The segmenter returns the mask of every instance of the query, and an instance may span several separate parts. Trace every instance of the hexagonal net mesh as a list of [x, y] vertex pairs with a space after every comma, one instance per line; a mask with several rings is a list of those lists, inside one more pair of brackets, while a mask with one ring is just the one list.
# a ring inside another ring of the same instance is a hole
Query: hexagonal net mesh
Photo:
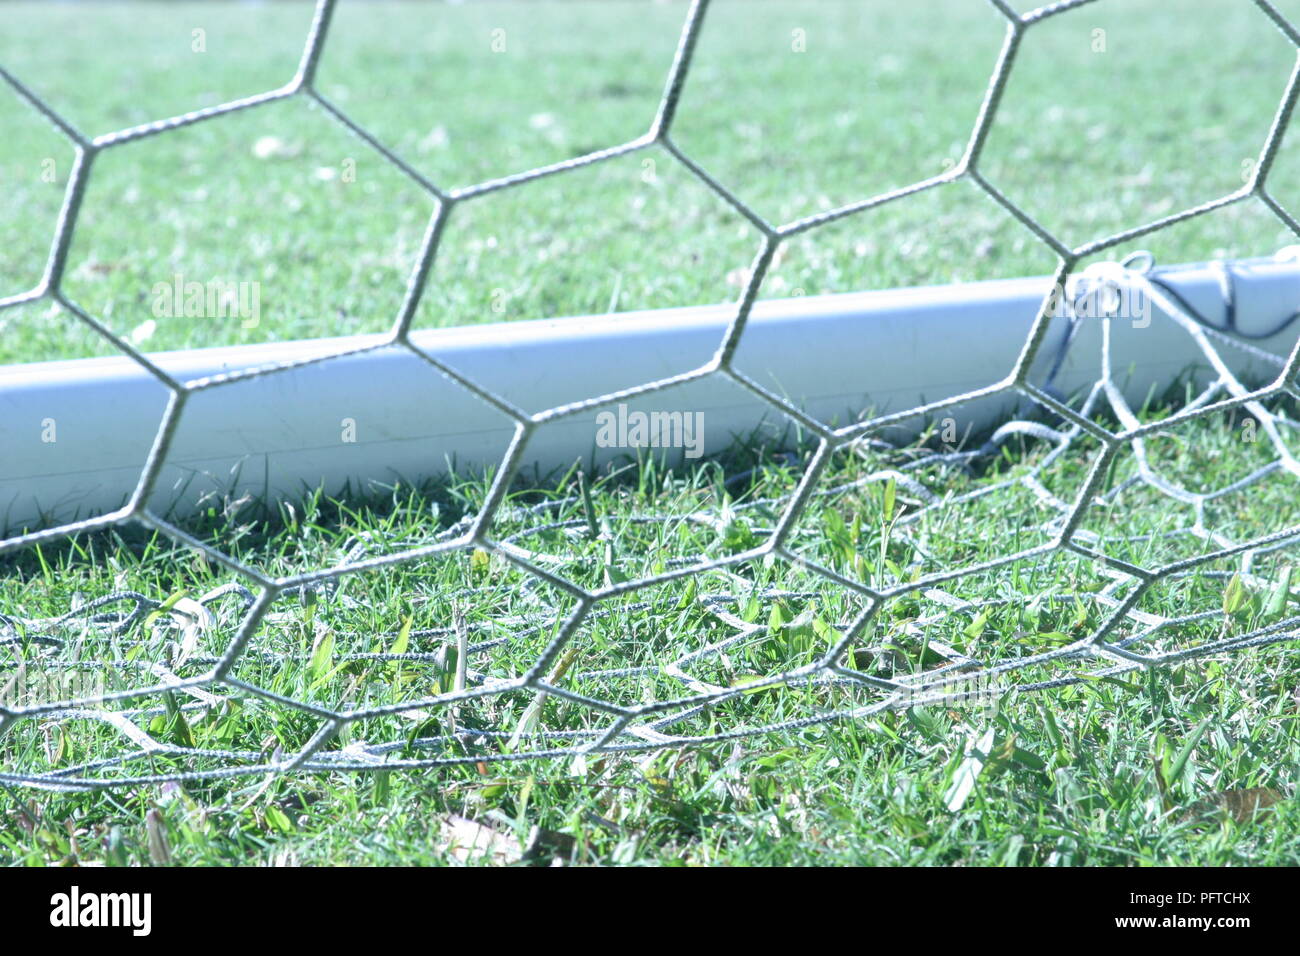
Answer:
[[[320, 91], [314, 81], [336, 3], [320, 0], [297, 75], [281, 89], [89, 139], [7, 70], [2, 79], [75, 145], [76, 157], [42, 284], [0, 308], [51, 298], [138, 363], [169, 391], [170, 401], [132, 501], [109, 514], [0, 540], [0, 554], [13, 556], [126, 526], [142, 527], [228, 574], [228, 581], [193, 598], [122, 590], [80, 597], [58, 617], [1, 613], [0, 782], [63, 789], [286, 772], [410, 769], [699, 745], [786, 732], [925, 704], [990, 706], [1003, 698], [1296, 639], [1287, 553], [1300, 535], [1293, 500], [1300, 465], [1287, 447], [1300, 351], [1280, 359], [1201, 317], [1166, 286], [1137, 270], [1126, 274], [1199, 348], [1211, 373], [1176, 409], [1151, 418], [1128, 404], [1103, 351], [1100, 380], [1076, 401], [1030, 379], [1054, 308], [1045, 301], [1010, 372], [982, 390], [832, 428], [737, 370], [733, 361], [761, 286], [783, 241], [960, 179], [974, 183], [1059, 258], [1054, 283], [1062, 288], [1081, 261], [1141, 236], [1246, 200], [1259, 201], [1298, 236], [1300, 224], [1269, 192], [1268, 180], [1300, 87], [1294, 71], [1245, 185], [1228, 196], [1071, 248], [982, 176], [979, 159], [1017, 56], [1037, 25], [1084, 3], [1067, 1], [1024, 13], [993, 0], [1007, 33], [962, 159], [940, 175], [842, 207], [775, 226], [676, 144], [671, 133], [709, 1], [691, 4], [653, 122], [645, 135], [610, 149], [453, 191], [433, 184]], [[149, 508], [149, 499], [186, 401], [207, 389], [303, 366], [291, 363], [181, 383], [64, 293], [64, 267], [95, 158], [122, 145], [294, 97], [307, 98], [437, 200], [388, 347], [404, 348], [515, 422], [514, 440], [476, 506], [448, 524], [425, 520], [304, 550], [314, 567], [284, 575], [240, 559]], [[500, 190], [545, 188], [547, 180], [654, 146], [665, 150], [764, 236], [741, 297], [712, 360], [694, 371], [532, 414], [410, 344], [408, 333], [452, 208]], [[596, 516], [590, 487], [537, 501], [516, 497], [527, 439], [543, 425], [708, 376], [724, 377], [799, 425], [811, 441], [806, 459], [788, 456], [767, 474], [758, 494], [731, 501], [727, 482], [644, 481], [616, 514]], [[976, 449], [886, 444], [888, 427], [999, 394], [1014, 397], [1022, 410]], [[1226, 348], [1246, 350], [1274, 372], [1263, 385], [1241, 382], [1219, 355]], [[1268, 1], [1256, 7], [1296, 47], [1300, 34]], [[1209, 467], [1231, 449], [1245, 464], [1230, 475]]]

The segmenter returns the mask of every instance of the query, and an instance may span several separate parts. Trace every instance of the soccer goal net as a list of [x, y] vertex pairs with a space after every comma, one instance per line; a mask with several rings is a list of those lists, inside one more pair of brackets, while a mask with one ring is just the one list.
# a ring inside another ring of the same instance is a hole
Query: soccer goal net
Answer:
[[[1185, 26], [1171, 5], [1069, 2], [1025, 10], [1008, 3], [387, 4], [270, 4], [255, 32], [205, 8], [169, 21], [187, 59], [158, 61], [179, 109], [141, 116], [142, 84], [114, 84], [83, 56], [42, 75], [19, 23], [0, 63], [26, 165], [10, 162], [6, 238], [42, 253], [31, 283], [17, 265], [0, 278], [0, 535], [0, 782], [68, 790], [256, 774], [464, 767], [563, 756], [575, 765], [849, 724], [874, 732], [891, 713], [931, 707], [993, 711], [1023, 694], [1068, 695], [1107, 680], [1131, 693], [1133, 674], [1296, 640], [1296, 418], [1300, 277], [1283, 171], [1297, 84], [1297, 23], [1267, 0], [1225, 7], [1221, 46]], [[285, 85], [209, 104], [202, 58], [239, 41], [225, 79], [274, 76], [288, 36], [301, 56]], [[72, 38], [118, 29], [95, 4], [70, 4], [39, 28]]]

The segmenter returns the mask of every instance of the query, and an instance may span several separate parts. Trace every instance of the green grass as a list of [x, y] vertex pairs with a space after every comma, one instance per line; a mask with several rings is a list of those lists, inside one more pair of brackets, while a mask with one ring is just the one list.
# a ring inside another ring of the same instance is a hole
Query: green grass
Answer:
[[[267, 782], [260, 776], [173, 786], [135, 785], [103, 794], [40, 795], [11, 788], [0, 845], [14, 862], [149, 861], [146, 813], [157, 808], [175, 862], [261, 861], [438, 863], [449, 859], [440, 821], [459, 814], [498, 830], [508, 844], [541, 827], [573, 862], [744, 863], [1283, 863], [1297, 860], [1294, 807], [1288, 800], [1254, 823], [1213, 809], [1224, 793], [1263, 786], [1287, 793], [1300, 751], [1292, 644], [1034, 692], [1005, 694], [1012, 686], [1096, 670], [1096, 662], [1057, 661], [1008, 674], [994, 714], [983, 701], [919, 707], [699, 748], [480, 765], [503, 741], [474, 735], [449, 745], [437, 739], [454, 730], [513, 731], [532, 697], [519, 692], [357, 722], [325, 749], [392, 743], [391, 760], [459, 759], [464, 764], [431, 770], [304, 774]], [[471, 674], [481, 679], [519, 675], [538, 655], [571, 602], [544, 584], [523, 601], [526, 576], [498, 557], [466, 551], [347, 577], [308, 608], [294, 592], [281, 599], [233, 675], [265, 691], [328, 709], [359, 709], [451, 690], [454, 614], [463, 613]], [[687, 668], [696, 679], [730, 687], [812, 661], [862, 607], [857, 596], [795, 565], [759, 560], [603, 602], [574, 640], [582, 653], [560, 686], [620, 704], [676, 699], [684, 690], [659, 667], [737, 632], [735, 620], [760, 624], [757, 633]], [[925, 464], [919, 452], [877, 453], [834, 461], [792, 544], [797, 552], [853, 579], [887, 586], [898, 576], [975, 563], [1031, 541], [1053, 512], [1008, 480], [1035, 471], [1045, 487], [1068, 499], [1092, 457], [1081, 441], [1046, 466], [1047, 443], [1027, 440], [975, 479]], [[537, 554], [548, 569], [586, 587], [656, 572], [681, 557], [715, 557], [761, 542], [799, 475], [792, 459], [724, 462], [682, 477], [637, 467], [595, 483], [590, 500], [604, 537], [594, 537], [573, 480], [513, 494], [495, 536]], [[853, 667], [881, 676], [930, 670], [942, 664], [931, 641], [989, 661], [1011, 661], [1086, 635], [1107, 613], [1097, 596], [1110, 581], [1094, 562], [1058, 554], [942, 586], [977, 606], [943, 616], [938, 602], [911, 593], [884, 606], [849, 659]], [[482, 502], [483, 484], [469, 482], [359, 507], [320, 501], [261, 523], [251, 516], [194, 527], [244, 560], [278, 574], [337, 563], [365, 531], [376, 555], [426, 543]], [[54, 616], [109, 589], [195, 598], [232, 580], [231, 574], [164, 540], [127, 534], [86, 538], [13, 561], [0, 589], [0, 605], [32, 618]], [[148, 665], [162, 662], [183, 678], [204, 672], [232, 637], [244, 606], [234, 594], [211, 604], [215, 619], [176, 664], [182, 634], [163, 619], [112, 634], [82, 622], [26, 629], [67, 641], [52, 661], [33, 640], [7, 650], [40, 673], [65, 659], [91, 660], [110, 689], [151, 683]], [[320, 723], [306, 713], [216, 686], [217, 699], [148, 700], [136, 722], [162, 742], [241, 753], [245, 764], [302, 748]], [[1116, 462], [1094, 522], [1107, 553], [1153, 568], [1212, 549], [1203, 540], [1156, 536], [1191, 524], [1191, 511], [1148, 502], [1128, 456]], [[681, 734], [708, 734], [860, 706], [879, 698], [859, 685], [826, 685], [743, 694], [673, 726]], [[7, 764], [40, 771], [133, 751], [118, 731], [93, 720], [15, 726], [2, 750]], [[1263, 455], [1256, 445], [1243, 451], [1235, 422], [1202, 425], [1198, 457], [1152, 447], [1153, 464], [1177, 483], [1227, 485], [1230, 467]], [[1172, 617], [1221, 608], [1237, 561], [1216, 561], [1152, 589], [1137, 610]], [[1291, 499], [1289, 482], [1277, 481], [1217, 501], [1206, 521], [1237, 537], [1265, 534]], [[1171, 651], [1246, 632], [1264, 621], [1261, 599], [1242, 612], [1209, 614], [1143, 640], [1142, 649]], [[898, 485], [899, 525], [889, 531], [881, 483], [862, 479], [882, 467], [904, 468], [937, 496], [987, 489], [987, 499], [925, 511], [913, 493]], [[968, 742], [991, 731], [994, 754], [960, 809], [949, 806]], [[91, 775], [147, 774], [238, 765], [240, 760], [157, 756]], [[607, 726], [607, 717], [551, 698], [539, 729], [580, 731]], [[1252, 571], [1270, 581], [1294, 555], [1289, 549], [1258, 557]], [[643, 522], [636, 515], [733, 514], [720, 528], [673, 518]], [[729, 594], [730, 625], [703, 601], [707, 594]], [[1139, 634], [1138, 624], [1124, 624], [1115, 639]]]
[[[919, 706], [693, 748], [487, 763], [535, 701], [521, 691], [355, 722], [325, 747], [323, 761], [389, 742], [395, 760], [458, 759], [444, 768], [239, 777], [76, 794], [0, 789], [0, 860], [15, 863], [448, 863], [451, 816], [491, 827], [508, 858], [540, 827], [540, 858], [586, 863], [1293, 864], [1300, 861], [1294, 800], [1252, 818], [1217, 806], [1251, 787], [1291, 794], [1300, 753], [1295, 642], [1020, 693], [1011, 687], [1080, 676], [1098, 662], [1060, 659], [1008, 673], [996, 701]], [[150, 289], [176, 275], [262, 282], [263, 323], [158, 319], [146, 350], [385, 330], [394, 316], [433, 202], [320, 112], [297, 99], [133, 143], [99, 157], [74, 245], [65, 291], [124, 336], [150, 320]], [[776, 223], [933, 175], [960, 155], [1001, 39], [997, 16], [978, 4], [939, 3], [930, 13], [885, 3], [721, 3], [711, 12], [674, 134], [682, 148]], [[1234, 190], [1261, 142], [1295, 55], [1257, 11], [1238, 3], [1173, 18], [1160, 3], [1101, 3], [1035, 28], [1010, 84], [983, 166], [985, 175], [1066, 240], [1077, 243]], [[650, 124], [684, 10], [683, 4], [344, 4], [321, 70], [322, 91], [439, 185], [460, 186], [632, 139]], [[649, 151], [469, 202], [454, 211], [417, 322], [424, 327], [735, 300], [758, 235], [663, 152]], [[295, 592], [279, 600], [232, 675], [265, 692], [329, 711], [433, 696], [454, 686], [455, 619], [463, 615], [473, 681], [520, 675], [545, 647], [573, 599], [494, 555], [462, 551], [345, 577], [307, 603]], [[304, 4], [0, 4], [0, 61], [87, 132], [98, 133], [275, 87], [291, 76], [311, 9]], [[1030, 474], [1067, 503], [1078, 493], [1099, 448], [1077, 437], [1062, 455], [1027, 437], [969, 474], [930, 462], [919, 449], [860, 449], [833, 457], [790, 543], [798, 554], [852, 580], [883, 588], [1045, 543], [1053, 511], [1021, 480]], [[697, 680], [732, 687], [814, 661], [865, 606], [860, 594], [790, 562], [756, 560], [603, 601], [580, 628], [564, 689], [620, 704], [672, 700], [684, 691], [661, 667], [755, 624], [734, 646], [684, 665]], [[771, 532], [807, 461], [741, 445], [720, 461], [673, 473], [643, 462], [593, 479], [590, 519], [572, 475], [520, 483], [492, 530], [558, 575], [590, 589], [758, 546]], [[194, 599], [238, 580], [226, 568], [130, 527], [18, 553], [0, 563], [0, 613], [21, 619], [0, 660], [40, 671], [76, 660], [114, 689], [152, 684], [154, 663], [187, 677], [204, 673], [232, 639], [245, 607], [235, 591], [212, 603], [213, 621], [187, 636], [167, 613], [114, 632], [66, 612], [115, 591]], [[1010, 662], [1088, 635], [1129, 590], [1090, 560], [1057, 552], [943, 584], [959, 610], [913, 592], [885, 603], [845, 662], [873, 677], [926, 672], [942, 665], [932, 642], [983, 660]], [[810, 294], [1046, 272], [1054, 259], [1027, 230], [966, 182], [803, 233], [784, 247], [762, 295]], [[240, 559], [279, 576], [336, 565], [364, 535], [374, 555], [427, 544], [482, 504], [485, 482], [467, 479], [371, 501], [316, 501], [272, 514], [218, 505], [189, 529]], [[126, 765], [139, 775], [252, 764], [304, 747], [321, 722], [308, 711], [217, 685], [207, 700], [178, 695], [123, 704], [158, 741], [241, 756], [152, 756]], [[39, 277], [71, 152], [29, 109], [0, 95], [1, 296], [30, 288]], [[1117, 632], [1147, 651], [1180, 651], [1262, 626], [1293, 547], [1256, 555], [1244, 603], [1233, 597], [1241, 561], [1215, 561], [1150, 588], [1137, 610], [1187, 620], [1146, 637], [1129, 621]], [[1083, 526], [1109, 556], [1153, 569], [1209, 551], [1189, 509], [1129, 478], [1137, 465], [1125, 450]], [[1196, 492], [1222, 488], [1275, 458], [1269, 443], [1243, 441], [1240, 421], [1219, 418], [1185, 424], [1147, 447], [1160, 474]], [[742, 694], [685, 717], [674, 732], [707, 735], [866, 706], [881, 698], [864, 684], [822, 684]], [[1260, 205], [1245, 202], [1141, 240], [1164, 262], [1271, 252], [1290, 238]], [[40, 771], [133, 752], [122, 733], [98, 719], [23, 722], [0, 736], [0, 768]], [[0, 312], [0, 363], [103, 354], [109, 350], [44, 303]], [[1205, 526], [1237, 542], [1294, 524], [1294, 478], [1279, 472], [1206, 505]], [[552, 696], [536, 729], [586, 733], [609, 725], [599, 712]], [[864, 480], [883, 467], [903, 469], [945, 505], [929, 509], [910, 487]], [[1288, 143], [1274, 179], [1284, 204], [1297, 166]], [[991, 748], [963, 798], [972, 745]], [[205, 28], [208, 53], [191, 52], [193, 28]], [[44, 158], [55, 158], [56, 183], [39, 180]]]
[[[293, 100], [125, 145], [99, 156], [76, 234], [64, 291], [124, 336], [152, 320], [153, 287], [174, 277], [261, 282], [263, 318], [255, 330], [229, 320], [161, 319], [143, 345], [153, 350], [387, 329], [395, 316], [432, 202], [416, 186], [305, 100]], [[936, 174], [960, 158], [1000, 45], [1003, 27], [992, 9], [978, 3], [939, 3], [930, 11], [887, 3], [724, 3], [712, 8], [673, 134], [681, 147], [772, 222], [784, 222]], [[1279, 33], [1250, 5], [1215, 2], [1202, 15], [1222, 24], [1209, 38], [1199, 17], [1168, 17], [1158, 2], [1100, 3], [1036, 27], [1025, 42], [981, 165], [989, 179], [1068, 242], [1082, 242], [1232, 191], [1261, 145], [1294, 57]], [[650, 126], [684, 12], [683, 4], [575, 2], [546, 4], [343, 3], [319, 74], [322, 92], [439, 186], [463, 186], [634, 139]], [[652, 149], [556, 179], [475, 199], [454, 210], [416, 324], [422, 327], [730, 301], [758, 247], [757, 232], [662, 150]], [[276, 87], [291, 78], [311, 10], [302, 3], [52, 5], [5, 3], [0, 61], [87, 133], [97, 134]], [[1040, 242], [990, 199], [965, 182], [801, 235], [787, 243], [762, 293], [774, 297], [1045, 273], [1055, 262]], [[0, 294], [17, 294], [38, 282], [72, 151], [29, 107], [0, 93], [0, 196], [4, 196]], [[1278, 222], [1253, 200], [1143, 240], [1164, 262], [1267, 253], [1290, 240]], [[0, 315], [0, 363], [108, 353], [112, 347], [42, 304]], [[1275, 174], [1279, 199], [1295, 206], [1296, 149], [1285, 146]], [[194, 29], [206, 30], [206, 53], [191, 52]], [[1097, 29], [1106, 30], [1106, 52], [1092, 52]], [[492, 52], [494, 30], [504, 30], [505, 52]], [[794, 30], [804, 30], [805, 53], [793, 52]], [[53, 160], [54, 182], [42, 180], [45, 159]]]

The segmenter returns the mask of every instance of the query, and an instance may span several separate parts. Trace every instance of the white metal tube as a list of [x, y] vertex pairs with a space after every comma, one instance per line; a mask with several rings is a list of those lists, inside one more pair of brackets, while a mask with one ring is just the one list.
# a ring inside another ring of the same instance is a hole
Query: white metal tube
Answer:
[[[514, 430], [511, 420], [402, 349], [389, 348], [201, 391], [190, 397], [151, 504], [188, 510], [204, 492], [231, 491], [281, 499], [322, 484], [327, 491], [423, 479], [456, 469], [479, 469], [499, 462]], [[1031, 278], [760, 302], [755, 307], [736, 357], [736, 367], [819, 420], [847, 424], [867, 410], [893, 412], [991, 385], [1009, 373], [1051, 280]], [[0, 533], [100, 514], [124, 504], [137, 482], [167, 402], [164, 386], [128, 358], [108, 358], [0, 367]], [[709, 361], [734, 311], [734, 305], [464, 327], [418, 333], [413, 340], [420, 348], [530, 413], [688, 371]], [[701, 447], [673, 453], [714, 453], [758, 427], [786, 428], [782, 415], [747, 391], [717, 375], [629, 401], [627, 410], [701, 413]], [[1204, 360], [1189, 335], [1157, 311], [1149, 323], [1114, 322], [1113, 365], [1131, 371], [1119, 382], [1134, 402]], [[157, 354], [152, 360], [180, 381], [354, 348], [366, 339], [334, 339]], [[1255, 259], [1235, 265], [1239, 327], [1248, 332], [1272, 328], [1300, 307], [1300, 264]], [[582, 458], [594, 464], [636, 449], [597, 446], [597, 411], [589, 411], [542, 426], [526, 448], [525, 463], [544, 472]], [[1098, 380], [1100, 323], [1085, 321], [1057, 377], [1057, 388], [1068, 394]], [[1224, 308], [1219, 272], [1205, 266], [1188, 266], [1162, 274], [1195, 308], [1217, 320]], [[1021, 400], [1008, 394], [951, 410], [960, 427], [989, 425]], [[1266, 374], [1241, 350], [1225, 348], [1224, 360], [1243, 376]], [[1255, 345], [1278, 356], [1289, 353], [1297, 331], [1292, 327]], [[1054, 319], [1038, 368], [1057, 355], [1067, 322]]]

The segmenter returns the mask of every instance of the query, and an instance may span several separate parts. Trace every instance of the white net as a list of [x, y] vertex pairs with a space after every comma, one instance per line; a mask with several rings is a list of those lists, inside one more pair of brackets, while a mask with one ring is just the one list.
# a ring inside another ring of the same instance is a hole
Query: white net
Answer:
[[[117, 512], [0, 540], [0, 554], [13, 561], [78, 541], [75, 562], [105, 562], [116, 528], [153, 532], [177, 568], [199, 563], [226, 579], [201, 591], [72, 593], [66, 614], [31, 615], [18, 597], [0, 615], [0, 781], [62, 790], [279, 772], [408, 769], [654, 750], [780, 733], [929, 704], [993, 706], [1000, 699], [1296, 639], [1288, 556], [1300, 534], [1293, 501], [1300, 466], [1289, 449], [1298, 351], [1284, 359], [1249, 344], [1233, 326], [1198, 314], [1152, 271], [1126, 270], [1130, 282], [1198, 347], [1207, 370], [1174, 411], [1131, 408], [1104, 351], [1112, 318], [1103, 314], [1102, 377], [1083, 396], [1063, 396], [1030, 375], [1045, 350], [1054, 304], [1046, 300], [1014, 364], [975, 392], [838, 426], [816, 420], [739, 369], [734, 361], [757, 297], [782, 245], [816, 229], [963, 180], [981, 189], [1059, 259], [1054, 282], [1062, 288], [1081, 263], [1146, 235], [1242, 202], [1260, 203], [1297, 235], [1300, 225], [1269, 192], [1269, 178], [1300, 87], [1293, 72], [1244, 186], [1227, 195], [1076, 247], [1061, 240], [981, 173], [980, 157], [1018, 55], [1040, 24], [1084, 4], [1065, 2], [1025, 13], [993, 0], [1007, 33], [962, 158], [939, 176], [776, 226], [674, 142], [672, 132], [709, 2], [692, 3], [650, 131], [617, 147], [456, 190], [440, 188], [325, 96], [315, 81], [336, 3], [321, 0], [297, 75], [282, 89], [89, 139], [7, 70], [2, 79], [75, 145], [77, 157], [41, 284], [0, 302], [0, 310], [51, 299], [154, 376], [171, 398], [131, 501]], [[381, 529], [350, 535], [347, 511], [336, 511], [333, 537], [291, 509], [293, 555], [241, 552], [237, 536], [191, 531], [149, 506], [186, 403], [251, 378], [286, 374], [303, 364], [262, 367], [197, 381], [178, 381], [64, 291], [69, 251], [97, 159], [130, 143], [294, 97], [308, 98], [437, 200], [392, 333], [382, 347], [404, 348], [515, 423], [514, 439], [490, 481], [449, 520], [398, 507]], [[663, 149], [764, 237], [716, 354], [697, 370], [532, 414], [410, 343], [410, 332], [452, 209], [504, 190], [545, 189], [549, 180], [653, 147]], [[540, 428], [708, 376], [725, 378], [799, 427], [803, 447], [738, 473], [705, 468], [681, 479], [644, 463], [627, 484], [581, 482], [551, 493], [520, 494], [528, 441]], [[1022, 411], [976, 449], [884, 442], [896, 424], [943, 420], [946, 411], [992, 395], [1015, 398]], [[1271, 370], [1263, 384], [1240, 381], [1220, 353], [1242, 350]], [[1293, 46], [1300, 34], [1269, 2], [1255, 4]], [[1231, 450], [1242, 467], [1228, 478], [1206, 464]], [[1199, 427], [1191, 448], [1178, 436]]]

